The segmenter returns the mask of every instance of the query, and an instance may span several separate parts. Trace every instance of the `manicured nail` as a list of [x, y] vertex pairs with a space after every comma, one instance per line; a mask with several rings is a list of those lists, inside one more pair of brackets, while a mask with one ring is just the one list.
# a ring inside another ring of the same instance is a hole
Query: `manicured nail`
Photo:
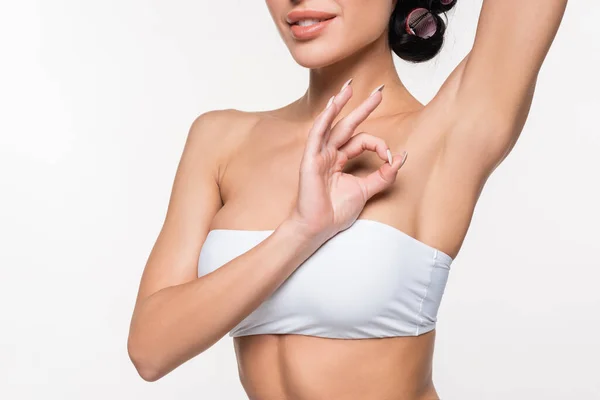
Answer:
[[341, 93], [348, 85], [350, 85], [353, 79], [354, 78], [350, 78], [342, 87], [340, 90]]
[[390, 150], [388, 147], [387, 151], [387, 155], [389, 164], [392, 165], [392, 155]]
[[370, 95], [372, 95], [376, 93], [378, 91], [382, 91], [385, 85], [386, 84], [383, 84], [381, 85], [375, 89], [373, 91]]
[[399, 167], [397, 168], [401, 168], [404, 164], [406, 162], [407, 156], [407, 151], [403, 151], [403, 158]]
[[330, 107], [333, 102], [333, 101], [335, 97], [335, 96], [336, 95], [332, 96], [329, 100], [327, 104], [326, 109]]

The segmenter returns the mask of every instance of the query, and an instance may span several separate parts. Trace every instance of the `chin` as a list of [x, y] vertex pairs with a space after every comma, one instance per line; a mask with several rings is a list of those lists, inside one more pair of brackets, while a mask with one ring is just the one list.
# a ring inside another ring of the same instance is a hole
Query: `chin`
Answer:
[[322, 40], [318, 41], [303, 43], [296, 43], [289, 47], [290, 54], [297, 63], [305, 68], [314, 69], [322, 68], [336, 63], [351, 55], [352, 53], [351, 49], [344, 50], [333, 44], [333, 41]]

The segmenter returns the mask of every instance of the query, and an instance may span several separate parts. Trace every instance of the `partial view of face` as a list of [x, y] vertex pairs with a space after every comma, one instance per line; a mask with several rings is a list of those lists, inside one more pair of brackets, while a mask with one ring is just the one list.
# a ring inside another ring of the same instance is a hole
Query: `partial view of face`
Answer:
[[387, 41], [387, 30], [390, 17], [397, 0], [266, 0], [267, 6], [281, 36], [297, 63], [307, 68], [319, 68], [332, 64], [349, 56], [384, 36]]

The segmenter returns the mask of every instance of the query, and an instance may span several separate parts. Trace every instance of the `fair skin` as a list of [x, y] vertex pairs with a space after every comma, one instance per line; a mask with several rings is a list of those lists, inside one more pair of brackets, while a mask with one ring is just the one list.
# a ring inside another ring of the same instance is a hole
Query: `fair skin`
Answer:
[[[538, 72], [555, 35], [566, 6], [566, 0], [484, 0], [473, 49], [450, 75], [434, 98], [425, 107], [410, 94], [398, 77], [387, 41], [387, 25], [394, 0], [267, 0], [267, 6], [294, 60], [311, 71], [308, 90], [298, 101], [269, 112], [213, 111], [201, 115], [191, 127], [175, 180], [165, 222], [145, 267], [132, 320], [128, 344], [129, 355], [142, 378], [153, 382], [213, 345], [279, 287], [323, 243], [358, 218], [378, 220], [456, 258], [467, 231], [477, 199], [488, 177], [509, 153], [523, 128], [532, 99]], [[432, 382], [432, 360], [436, 330], [414, 337], [350, 340], [293, 335], [262, 335], [234, 338], [241, 382], [251, 399], [269, 400], [358, 399], [439, 399]], [[198, 256], [210, 229], [274, 230], [273, 234], [252, 249], [202, 277], [197, 276]], [[284, 18], [291, 9], [316, 9], [337, 14], [325, 33], [306, 42], [294, 39]], [[385, 83], [385, 89], [370, 97], [371, 90]], [[386, 148], [394, 155], [392, 166], [387, 163]], [[354, 80], [343, 92], [338, 90], [350, 77]], [[333, 106], [324, 109], [329, 98], [337, 93]], [[409, 153], [401, 169], [403, 150]]]

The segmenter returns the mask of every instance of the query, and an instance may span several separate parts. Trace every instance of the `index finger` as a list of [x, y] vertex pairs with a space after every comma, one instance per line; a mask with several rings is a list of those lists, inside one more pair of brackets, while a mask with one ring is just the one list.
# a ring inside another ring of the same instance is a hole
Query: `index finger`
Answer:
[[306, 151], [307, 151], [314, 155], [319, 151], [322, 145], [328, 138], [331, 125], [349, 99], [352, 95], [352, 90], [350, 86], [346, 86], [342, 91], [330, 98], [330, 103], [316, 118], [309, 132], [306, 145]]
[[342, 119], [333, 127], [328, 140], [329, 144], [337, 148], [338, 148], [348, 141], [360, 123], [362, 123], [381, 102], [382, 100], [382, 96], [381, 92], [384, 87], [384, 83], [378, 87], [357, 107]]

